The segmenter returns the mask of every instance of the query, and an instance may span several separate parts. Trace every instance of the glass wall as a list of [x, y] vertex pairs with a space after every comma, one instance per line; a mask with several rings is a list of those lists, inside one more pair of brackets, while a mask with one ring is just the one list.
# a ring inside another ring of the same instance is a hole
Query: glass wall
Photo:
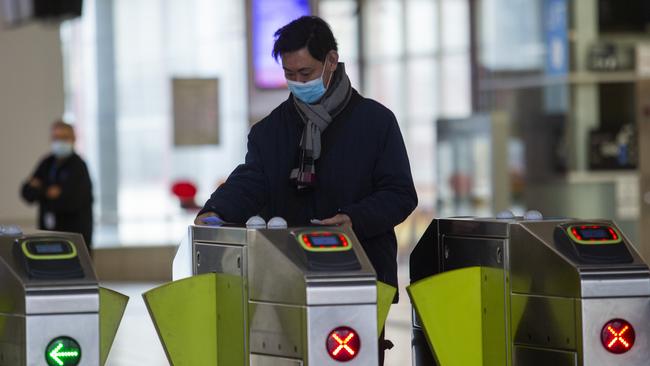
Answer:
[[[181, 234], [195, 212], [181, 209], [178, 199], [171, 192], [172, 183], [179, 180], [193, 181], [198, 188], [197, 203], [201, 204], [244, 156], [248, 126], [246, 100], [246, 42], [244, 6], [241, 2], [224, 1], [86, 0], [82, 19], [66, 23], [62, 29], [67, 69], [67, 116], [85, 132], [80, 140], [83, 152], [87, 157], [96, 186], [97, 208], [100, 220], [97, 233], [98, 245], [165, 243]], [[172, 112], [172, 78], [215, 78], [219, 80], [218, 119], [220, 138], [218, 145], [181, 147], [174, 147]], [[115, 195], [105, 194], [102, 185], [107, 180], [101, 163], [106, 161], [114, 161], [117, 187]], [[115, 139], [108, 139], [100, 131], [110, 124], [114, 125]], [[115, 114], [108, 118], [100, 112], [103, 104], [113, 108]], [[98, 62], [98, 54], [113, 59], [111, 63]], [[103, 76], [113, 74], [113, 82], [104, 80]], [[116, 215], [112, 215], [111, 207], [117, 207]], [[109, 30], [100, 35], [102, 27]], [[105, 25], [103, 19], [113, 19]]]
[[626, 2], [607, 0], [535, 0], [481, 0], [477, 21], [480, 30], [479, 65], [481, 72], [479, 83], [480, 106], [484, 112], [501, 115], [508, 127], [508, 139], [520, 142], [520, 149], [508, 159], [519, 159], [521, 168], [516, 180], [512, 177], [510, 203], [517, 201], [526, 209], [536, 209], [548, 216], [592, 218], [599, 217], [614, 219], [634, 242], [638, 242], [640, 211], [639, 163], [643, 140], [638, 134], [643, 114], [640, 106], [647, 97], [642, 91], [650, 84], [643, 70], [649, 64], [637, 56], [650, 46], [650, 4], [644, 0]]
[[411, 165], [418, 192], [420, 202], [418, 210], [433, 215], [439, 195], [439, 189], [436, 144], [436, 120], [441, 119], [468, 117], [471, 113], [470, 81], [469, 16], [468, 2], [464, 0], [379, 0], [363, 2], [364, 91], [367, 96], [375, 98], [390, 108], [398, 117], [410, 156]]
[[[170, 190], [176, 180], [194, 181], [198, 188], [196, 203], [202, 204], [213, 190], [244, 157], [249, 120], [245, 2], [221, 0], [160, 1], [154, 0], [86, 0], [83, 18], [65, 24], [62, 30], [66, 63], [67, 115], [82, 131], [81, 145], [96, 183], [99, 245], [130, 244], [163, 244], [180, 235], [196, 211], [182, 209]], [[384, 104], [396, 114], [408, 149], [413, 173], [420, 200], [418, 211], [433, 216], [437, 200], [436, 121], [440, 119], [467, 118], [471, 115], [469, 26], [469, 9], [467, 0], [320, 0], [317, 12], [330, 23], [339, 43], [339, 52], [354, 86], [363, 94]], [[173, 78], [219, 79], [218, 111], [220, 143], [210, 146], [173, 146]]]

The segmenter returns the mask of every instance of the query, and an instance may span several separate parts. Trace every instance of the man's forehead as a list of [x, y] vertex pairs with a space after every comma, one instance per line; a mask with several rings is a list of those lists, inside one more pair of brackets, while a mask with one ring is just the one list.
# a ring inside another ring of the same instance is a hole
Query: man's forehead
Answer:
[[322, 63], [313, 57], [312, 57], [307, 48], [303, 48], [296, 51], [288, 52], [281, 54], [282, 66], [286, 69], [298, 70], [302, 68], [307, 68], [314, 67]]
[[70, 137], [74, 136], [74, 133], [72, 129], [67, 127], [61, 126], [55, 126], [54, 128], [53, 126], [51, 133], [56, 136], [70, 136]]

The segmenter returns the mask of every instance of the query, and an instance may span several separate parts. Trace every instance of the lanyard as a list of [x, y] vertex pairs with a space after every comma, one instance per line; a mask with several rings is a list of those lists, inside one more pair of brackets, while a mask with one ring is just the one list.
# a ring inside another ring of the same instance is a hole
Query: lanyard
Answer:
[[49, 182], [52, 183], [56, 183], [57, 170], [57, 164], [55, 160], [50, 168], [49, 175]]

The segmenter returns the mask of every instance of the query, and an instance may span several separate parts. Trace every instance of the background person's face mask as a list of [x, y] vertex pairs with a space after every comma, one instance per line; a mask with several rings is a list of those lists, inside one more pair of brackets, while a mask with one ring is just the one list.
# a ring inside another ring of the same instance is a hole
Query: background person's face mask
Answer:
[[317, 78], [313, 80], [304, 83], [288, 80], [287, 81], [288, 87], [292, 94], [302, 101], [310, 104], [315, 102], [319, 100], [324, 95], [326, 91], [326, 87], [323, 81], [323, 78], [327, 61], [325, 61], [321, 75]]
[[51, 151], [53, 155], [57, 158], [65, 158], [69, 156], [73, 153], [73, 144], [70, 142], [62, 140], [54, 140], [51, 144]]

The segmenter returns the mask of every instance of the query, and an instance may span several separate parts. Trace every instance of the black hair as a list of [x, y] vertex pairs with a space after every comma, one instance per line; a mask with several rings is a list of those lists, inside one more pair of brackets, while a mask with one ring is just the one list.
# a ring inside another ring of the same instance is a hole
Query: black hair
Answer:
[[275, 41], [272, 56], [277, 60], [283, 53], [296, 51], [306, 47], [312, 57], [324, 63], [327, 53], [333, 50], [337, 51], [337, 43], [329, 26], [324, 20], [316, 16], [302, 16], [279, 29], [274, 33]]

